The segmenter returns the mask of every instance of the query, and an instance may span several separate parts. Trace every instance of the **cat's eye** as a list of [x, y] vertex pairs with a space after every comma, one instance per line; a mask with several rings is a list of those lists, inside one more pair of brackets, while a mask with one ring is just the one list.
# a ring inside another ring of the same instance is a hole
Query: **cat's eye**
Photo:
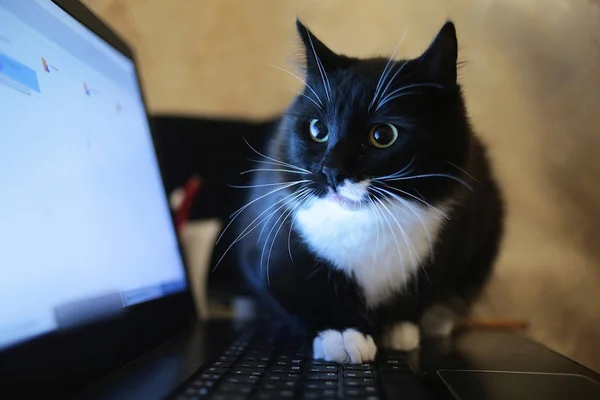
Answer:
[[317, 119], [311, 119], [309, 127], [309, 132], [312, 139], [319, 143], [327, 142], [329, 134], [327, 126], [321, 121]]
[[372, 145], [378, 148], [386, 148], [391, 146], [395, 142], [398, 137], [398, 130], [394, 125], [390, 124], [377, 124], [372, 127], [370, 131], [369, 140]]

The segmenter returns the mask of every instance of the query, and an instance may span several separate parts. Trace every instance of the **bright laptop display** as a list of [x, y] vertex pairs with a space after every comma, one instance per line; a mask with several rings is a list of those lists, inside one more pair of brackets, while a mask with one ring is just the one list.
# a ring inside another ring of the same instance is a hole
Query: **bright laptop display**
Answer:
[[182, 291], [186, 288], [185, 272], [171, 220], [133, 63], [51, 2], [46, 0], [0, 0], [0, 348], [61, 328], [83, 323], [130, 306]]

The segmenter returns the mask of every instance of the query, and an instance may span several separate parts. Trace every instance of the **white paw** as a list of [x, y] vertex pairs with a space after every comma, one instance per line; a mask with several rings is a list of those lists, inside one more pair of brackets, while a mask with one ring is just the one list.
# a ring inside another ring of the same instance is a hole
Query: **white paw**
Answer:
[[435, 305], [426, 310], [421, 319], [420, 326], [424, 336], [433, 337], [449, 337], [455, 327], [456, 316], [454, 312], [447, 307], [439, 305]]
[[375, 359], [377, 349], [372, 336], [363, 334], [355, 329], [347, 329], [344, 331], [328, 330], [320, 332], [313, 341], [313, 358], [340, 363], [346, 363], [348, 362], [357, 364], [371, 362]]
[[420, 337], [419, 327], [411, 322], [402, 322], [394, 325], [385, 332], [383, 336], [383, 342], [385, 347], [391, 349], [405, 351], [410, 351], [419, 347]]

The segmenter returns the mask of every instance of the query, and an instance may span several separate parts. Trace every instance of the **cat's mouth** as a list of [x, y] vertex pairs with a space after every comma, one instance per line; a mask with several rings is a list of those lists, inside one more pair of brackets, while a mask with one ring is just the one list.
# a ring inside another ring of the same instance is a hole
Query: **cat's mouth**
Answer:
[[368, 196], [367, 189], [370, 183], [369, 181], [354, 182], [346, 181], [335, 190], [331, 188], [325, 198], [330, 201], [335, 203], [340, 206], [347, 209], [354, 210], [360, 209], [364, 205], [365, 201]]
[[358, 210], [364, 202], [360, 200], [353, 200], [346, 197], [336, 192], [330, 192], [325, 198], [330, 201], [344, 208], [352, 210]]

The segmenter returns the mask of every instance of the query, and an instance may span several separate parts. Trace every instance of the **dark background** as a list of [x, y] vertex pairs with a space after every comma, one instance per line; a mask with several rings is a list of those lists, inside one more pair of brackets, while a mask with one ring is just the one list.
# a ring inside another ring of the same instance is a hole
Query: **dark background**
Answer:
[[[157, 150], [161, 161], [165, 183], [169, 194], [175, 189], [184, 185], [191, 176], [196, 175], [202, 177], [202, 185], [191, 211], [190, 219], [194, 220], [219, 218], [224, 226], [228, 223], [230, 215], [244, 204], [245, 189], [230, 188], [230, 185], [244, 185], [250, 176], [239, 174], [249, 169], [251, 164], [249, 160], [258, 158], [245, 141], [260, 151], [264, 146], [267, 135], [276, 125], [279, 120], [273, 119], [262, 122], [249, 122], [234, 119], [224, 120], [163, 115], [152, 117]], [[224, 291], [247, 292], [240, 275], [235, 267], [233, 257], [226, 256], [215, 271], [210, 274], [209, 285], [211, 291]], [[212, 258], [211, 267], [220, 257], [225, 249], [235, 238], [233, 230], [228, 230], [216, 247]]]

